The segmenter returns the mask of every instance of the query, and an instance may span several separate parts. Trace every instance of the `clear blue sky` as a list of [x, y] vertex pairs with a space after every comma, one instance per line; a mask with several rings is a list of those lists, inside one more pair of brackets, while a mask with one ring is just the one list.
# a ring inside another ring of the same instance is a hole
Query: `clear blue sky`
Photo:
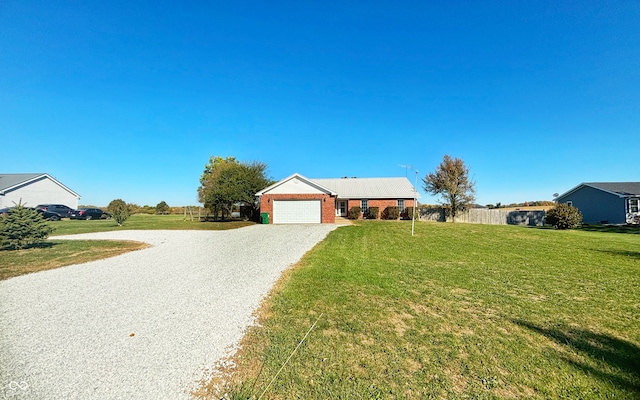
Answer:
[[[105, 205], [115, 197], [143, 205], [154, 205], [163, 200], [170, 205], [197, 205], [196, 191], [203, 168], [211, 155], [266, 162], [271, 177], [277, 180], [296, 172], [311, 178], [405, 176], [403, 165], [414, 165], [421, 178], [435, 168], [445, 154], [464, 159], [476, 182], [478, 204], [548, 200], [584, 181], [640, 181], [640, 1], [336, 1], [219, 1], [215, 2], [55, 1], [4, 0], [0, 2], [0, 134], [2, 146], [0, 173], [47, 172], [81, 195], [81, 204]], [[435, 203], [435, 199], [422, 193], [422, 202]]]

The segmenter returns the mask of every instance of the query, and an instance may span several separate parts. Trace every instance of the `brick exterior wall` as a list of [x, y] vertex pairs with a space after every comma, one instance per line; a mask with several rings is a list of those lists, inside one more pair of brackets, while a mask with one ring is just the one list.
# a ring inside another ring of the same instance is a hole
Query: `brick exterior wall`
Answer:
[[[397, 206], [397, 199], [368, 199], [368, 207], [378, 207], [381, 215], [385, 208], [391, 206]], [[361, 207], [361, 199], [349, 199], [347, 207], [347, 214], [352, 207]], [[414, 199], [404, 199], [404, 203], [405, 208], [409, 207], [413, 207], [414, 203]]]
[[321, 200], [321, 223], [335, 223], [335, 198], [327, 194], [262, 194], [260, 202], [260, 213], [267, 212], [269, 213], [269, 223], [273, 224], [273, 200]]

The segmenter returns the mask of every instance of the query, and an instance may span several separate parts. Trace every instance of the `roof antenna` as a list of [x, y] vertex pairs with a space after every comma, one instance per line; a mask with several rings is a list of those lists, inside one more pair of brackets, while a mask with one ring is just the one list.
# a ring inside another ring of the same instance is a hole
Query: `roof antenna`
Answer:
[[405, 177], [409, 178], [408, 177], [408, 169], [413, 169], [413, 166], [411, 165], [399, 165], [400, 167], [405, 168]]

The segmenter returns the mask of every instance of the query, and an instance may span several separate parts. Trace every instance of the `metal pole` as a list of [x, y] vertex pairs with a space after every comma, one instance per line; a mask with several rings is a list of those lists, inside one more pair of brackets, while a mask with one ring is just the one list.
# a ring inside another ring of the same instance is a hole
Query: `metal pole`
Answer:
[[417, 207], [417, 186], [418, 170], [415, 170], [416, 176], [415, 175], [414, 195], [414, 203], [412, 215], [412, 236], [414, 236], [415, 218], [416, 211]]

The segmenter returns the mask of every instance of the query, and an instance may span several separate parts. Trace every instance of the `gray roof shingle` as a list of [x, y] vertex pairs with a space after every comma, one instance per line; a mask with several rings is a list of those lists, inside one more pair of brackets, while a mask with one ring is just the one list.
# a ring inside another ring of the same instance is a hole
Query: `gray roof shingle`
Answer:
[[640, 195], [640, 182], [589, 182], [583, 184], [603, 190], [616, 193], [627, 196], [628, 195]]
[[36, 178], [42, 176], [47, 175], [44, 173], [21, 173], [17, 174], [0, 174], [0, 192], [20, 184]]

